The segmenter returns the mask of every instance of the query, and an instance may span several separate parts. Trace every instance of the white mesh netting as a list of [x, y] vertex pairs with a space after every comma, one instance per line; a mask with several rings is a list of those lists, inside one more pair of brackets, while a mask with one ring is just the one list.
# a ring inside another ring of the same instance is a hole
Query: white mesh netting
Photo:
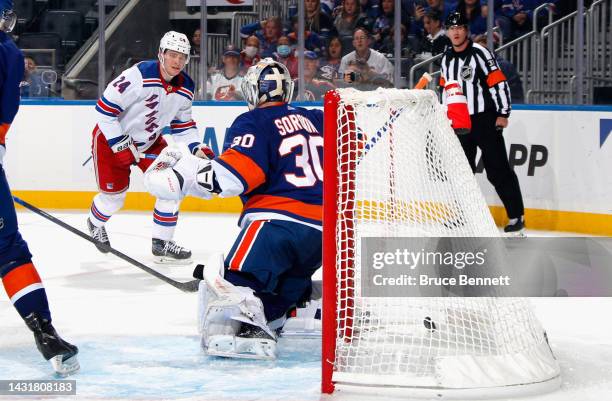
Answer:
[[346, 89], [338, 91], [340, 99], [337, 111], [337, 158], [339, 181], [337, 189], [338, 214], [336, 228], [338, 297], [336, 349], [333, 381], [339, 383], [440, 388], [459, 388], [504, 386], [542, 382], [558, 376], [558, 367], [549, 349], [544, 333], [526, 300], [514, 298], [400, 298], [362, 297], [360, 287], [361, 237], [495, 237], [499, 235], [481, 192], [441, 105], [431, 91], [399, 90], [389, 89], [367, 92]]

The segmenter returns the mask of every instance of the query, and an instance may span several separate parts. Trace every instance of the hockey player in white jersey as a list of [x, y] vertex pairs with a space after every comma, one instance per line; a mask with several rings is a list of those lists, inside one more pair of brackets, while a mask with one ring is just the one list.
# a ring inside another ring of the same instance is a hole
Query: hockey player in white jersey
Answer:
[[[293, 90], [293, 84], [287, 67], [271, 59], [264, 59], [249, 69], [242, 84], [243, 92], [251, 110], [237, 117], [226, 133], [223, 153], [212, 160], [196, 159], [183, 147], [165, 149], [145, 174], [145, 185], [150, 192], [162, 199], [180, 199], [187, 194], [206, 199], [216, 193], [223, 197], [240, 195], [244, 204], [239, 223], [241, 231], [225, 259], [219, 255], [212, 257], [203, 272], [204, 280], [200, 285], [200, 329], [202, 333], [202, 345], [208, 355], [243, 358], [272, 359], [276, 357], [276, 329], [283, 325], [289, 311], [310, 297], [312, 289], [311, 275], [321, 266], [322, 172], [323, 112], [289, 105]], [[313, 307], [311, 316], [314, 321], [317, 308]]]
[[[93, 199], [87, 223], [92, 237], [105, 244], [111, 245], [104, 224], [123, 206], [130, 180], [131, 165], [136, 165], [144, 172], [154, 160], [140, 155], [158, 155], [167, 145], [161, 134], [162, 128], [170, 126], [172, 136], [177, 142], [184, 143], [193, 155], [203, 158], [214, 157], [212, 151], [201, 143], [192, 114], [192, 105], [195, 83], [183, 70], [189, 60], [190, 44], [185, 34], [169, 31], [162, 37], [159, 48], [158, 60], [143, 61], [124, 71], [108, 85], [96, 106], [98, 122], [93, 131], [92, 152], [99, 193]], [[155, 205], [153, 216], [152, 251], [156, 262], [190, 263], [191, 251], [178, 245], [172, 240], [177, 222], [179, 202], [157, 199]], [[104, 248], [99, 247], [100, 251], [105, 252]]]

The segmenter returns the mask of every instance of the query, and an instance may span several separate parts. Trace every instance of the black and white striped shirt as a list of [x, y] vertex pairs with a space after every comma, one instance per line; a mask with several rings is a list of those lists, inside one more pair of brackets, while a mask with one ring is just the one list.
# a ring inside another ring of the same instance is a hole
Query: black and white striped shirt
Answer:
[[[442, 72], [440, 86], [444, 87], [445, 82], [452, 80], [460, 82], [464, 93], [468, 101], [470, 115], [485, 112], [494, 112], [499, 116], [508, 117], [511, 111], [510, 90], [505, 76], [499, 67], [494, 55], [486, 48], [471, 41], [463, 52], [455, 52], [452, 47], [448, 48], [441, 61]], [[443, 97], [445, 103], [446, 92]]]

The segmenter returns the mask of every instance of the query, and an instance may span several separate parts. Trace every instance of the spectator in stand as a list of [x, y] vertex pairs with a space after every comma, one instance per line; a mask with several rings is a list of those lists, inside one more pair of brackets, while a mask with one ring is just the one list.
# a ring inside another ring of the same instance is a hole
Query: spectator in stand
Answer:
[[[394, 38], [395, 30], [392, 25], [389, 30], [387, 35], [383, 38], [378, 47], [378, 51], [383, 54], [390, 55], [390, 57], [394, 57], [395, 45], [395, 40]], [[406, 36], [406, 26], [403, 24], [400, 25], [401, 38], [400, 45], [402, 49], [406, 49], [407, 45]]]
[[343, 75], [345, 84], [349, 86], [353, 86], [360, 90], [366, 91], [369, 90], [374, 90], [379, 87], [392, 87], [392, 84], [385, 74], [377, 74], [365, 60], [353, 59], [348, 62], [346, 69]]
[[447, 46], [450, 45], [450, 41], [442, 24], [441, 19], [442, 17], [440, 11], [432, 9], [427, 12], [423, 18], [424, 27], [426, 35], [423, 44], [423, 52], [429, 53], [433, 56], [444, 52]]
[[346, 72], [350, 62], [354, 60], [360, 60], [368, 64], [370, 71], [367, 71], [368, 75], [374, 75], [383, 77], [392, 83], [394, 68], [390, 61], [382, 54], [375, 50], [370, 48], [370, 43], [371, 39], [368, 31], [363, 28], [357, 28], [353, 35], [353, 45], [355, 50], [344, 56], [341, 61], [339, 72], [342, 76], [346, 77], [345, 71]]
[[244, 74], [252, 65], [256, 64], [260, 61], [261, 57], [259, 56], [260, 42], [256, 36], [252, 35], [247, 38], [245, 42], [245, 46], [240, 55], [241, 74]]
[[222, 70], [212, 75], [207, 85], [209, 98], [218, 101], [233, 101], [242, 100], [243, 96], [241, 90], [241, 85], [243, 78], [240, 74], [240, 52], [233, 45], [229, 45], [224, 49]]
[[[304, 51], [304, 97], [305, 95], [304, 101], [316, 101], [321, 100], [327, 91], [335, 89], [335, 86], [327, 80], [320, 79], [318, 75], [319, 67], [319, 62], [318, 55], [312, 51]], [[297, 80], [296, 85], [296, 89], [294, 93], [298, 93], [297, 87], [301, 83]]]
[[[308, 28], [305, 24], [305, 49], [309, 50], [314, 51], [319, 55], [324, 49], [324, 41], [321, 36], [314, 32], [308, 30]], [[294, 16], [292, 19], [292, 25], [293, 31], [287, 35], [293, 45], [297, 47], [298, 39], [298, 35], [297, 35], [299, 24], [298, 17]]]
[[263, 21], [245, 25], [240, 29], [241, 36], [244, 38], [249, 36], [254, 35], [259, 39], [260, 45], [260, 50], [259, 54], [262, 58], [271, 57], [276, 50], [278, 40], [282, 35], [282, 23], [280, 18], [275, 16]]
[[25, 98], [28, 97], [49, 97], [50, 95], [49, 86], [42, 81], [42, 75], [37, 69], [37, 65], [32, 57], [25, 57], [24, 62], [25, 67], [23, 80], [20, 84], [20, 96]]
[[380, 14], [379, 0], [359, 0], [360, 2], [360, 8], [363, 13], [369, 18], [375, 20]]
[[286, 36], [281, 36], [278, 41], [277, 49], [273, 56], [274, 60], [275, 60], [285, 65], [289, 71], [292, 79], [296, 79], [298, 75], [298, 60], [293, 49], [291, 47], [289, 38]]
[[342, 2], [339, 0], [321, 0], [320, 5], [321, 11], [331, 17], [335, 8]]
[[319, 76], [323, 79], [333, 82], [340, 79], [339, 68], [342, 56], [342, 43], [338, 37], [332, 37], [329, 42], [328, 46], [326, 48], [326, 58], [323, 63], [319, 68]]
[[193, 32], [191, 40], [191, 54], [194, 55], [198, 55], [199, 57], [200, 49], [201, 32], [200, 28], [198, 28]]
[[423, 20], [426, 13], [433, 10], [437, 10], [440, 14], [442, 20], [445, 20], [448, 15], [455, 9], [456, 3], [452, 1], [436, 0], [414, 0], [413, 23], [410, 28], [410, 33], [420, 38], [425, 35]]
[[468, 22], [469, 26], [468, 26], [470, 34], [474, 37], [475, 36], [487, 32], [487, 23], [486, 18], [482, 17], [481, 9], [480, 0], [459, 0], [457, 7], [457, 11], [462, 15], [463, 15]]
[[[503, 36], [508, 41], [521, 36], [531, 31], [532, 27], [533, 12], [537, 7], [545, 2], [540, 0], [502, 0], [501, 10], [501, 14], [497, 21]], [[555, 1], [550, 2], [555, 3]]]
[[[378, 49], [379, 49], [383, 42], [390, 34], [394, 27], [394, 0], [381, 0], [381, 6], [382, 12], [380, 16], [375, 20], [372, 35], [373, 40], [372, 47]], [[402, 15], [401, 20], [401, 24], [407, 25], [408, 22]]]
[[314, 32], [323, 38], [328, 38], [332, 36], [337, 36], [338, 34], [331, 17], [327, 14], [321, 11], [320, 0], [304, 0], [305, 12], [306, 16], [305, 19], [306, 30]]
[[343, 0], [342, 5], [334, 20], [334, 24], [340, 36], [345, 36], [352, 35], [360, 18], [364, 16], [361, 11], [359, 0]]
[[[500, 68], [505, 76], [510, 89], [511, 103], [513, 104], [520, 103], [524, 103], [524, 97], [523, 84], [520, 76], [516, 68], [512, 63], [498, 55], [496, 55], [496, 59]], [[487, 34], [478, 35], [473, 41], [487, 48]], [[499, 43], [499, 34], [495, 32], [493, 34], [495, 46]]]

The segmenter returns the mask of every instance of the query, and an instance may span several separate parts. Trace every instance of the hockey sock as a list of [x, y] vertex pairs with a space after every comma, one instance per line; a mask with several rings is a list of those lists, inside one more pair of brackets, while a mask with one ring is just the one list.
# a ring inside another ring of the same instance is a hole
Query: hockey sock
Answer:
[[178, 218], [178, 209], [179, 203], [175, 201], [169, 201], [157, 199], [154, 210], [153, 219], [152, 238], [168, 241], [172, 239], [174, 234]]
[[11, 269], [2, 275], [2, 281], [5, 289], [12, 303], [23, 319], [33, 312], [37, 312], [44, 318], [51, 321], [51, 316], [45, 289], [36, 269], [32, 263], [28, 262]]
[[97, 227], [104, 225], [110, 218], [116, 212], [122, 207], [125, 199], [126, 193], [124, 192], [120, 194], [110, 194], [100, 193], [95, 196], [90, 209], [89, 216], [90, 221]]

